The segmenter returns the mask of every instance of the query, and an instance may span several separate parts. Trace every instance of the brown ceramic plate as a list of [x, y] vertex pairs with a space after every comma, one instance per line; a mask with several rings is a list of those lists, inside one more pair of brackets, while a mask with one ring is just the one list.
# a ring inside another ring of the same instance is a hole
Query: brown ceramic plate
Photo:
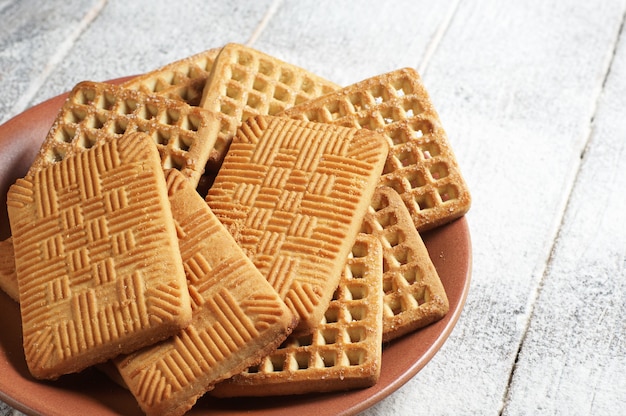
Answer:
[[[276, 415], [315, 414], [320, 415], [355, 414], [368, 408], [389, 395], [413, 377], [438, 351], [450, 334], [458, 319], [464, 304], [469, 286], [471, 270], [471, 244], [468, 224], [465, 217], [424, 234], [423, 238], [448, 294], [451, 309], [443, 319], [421, 330], [384, 345], [382, 369], [379, 382], [371, 388], [331, 394], [312, 394], [301, 396], [261, 399], [257, 398], [219, 400], [207, 396], [201, 399], [189, 414], [233, 415], [243, 413], [254, 415]], [[82, 373], [63, 377], [55, 382], [39, 382], [30, 377], [22, 352], [19, 306], [5, 294], [0, 292], [0, 399], [26, 414], [39, 415], [142, 415], [131, 394], [113, 382], [97, 370], [88, 370]], [[4, 239], [10, 234], [6, 212], [6, 193], [9, 186], [26, 172], [66, 96], [61, 95], [31, 108], [0, 126], [0, 239]]]

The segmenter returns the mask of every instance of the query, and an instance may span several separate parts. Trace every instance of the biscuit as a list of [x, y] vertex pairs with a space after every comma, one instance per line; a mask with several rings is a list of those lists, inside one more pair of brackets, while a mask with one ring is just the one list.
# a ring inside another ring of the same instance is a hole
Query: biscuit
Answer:
[[10, 296], [14, 301], [19, 302], [19, 293], [17, 281], [17, 276], [15, 270], [15, 262], [13, 245], [11, 236], [5, 240], [0, 242], [0, 289]]
[[300, 321], [298, 332], [307, 332], [318, 324], [339, 281], [344, 263], [359, 230], [384, 164], [388, 150], [386, 139], [374, 132], [268, 116], [256, 116], [247, 120], [239, 130], [206, 198], [210, 207]]
[[214, 62], [221, 48], [214, 48], [168, 64], [160, 68], [133, 78], [121, 84], [125, 88], [141, 91], [146, 94], [153, 94], [183, 101], [192, 106], [198, 106], [207, 80], [211, 71]]
[[339, 86], [299, 67], [240, 44], [231, 43], [224, 46], [215, 60], [212, 71], [203, 93], [200, 106], [218, 114], [221, 125], [214, 149], [210, 157], [210, 165], [219, 165], [227, 151], [232, 138], [240, 124], [249, 117], [257, 115], [273, 115], [287, 108], [337, 89]]
[[63, 374], [74, 372], [169, 337], [188, 325], [191, 319], [190, 299], [158, 152], [149, 136], [136, 133], [97, 145], [16, 182], [7, 193], [7, 206], [11, 227], [20, 300], [25, 357], [30, 371], [35, 378], [54, 379]]
[[[1, 254], [3, 257], [0, 258], [0, 290], [4, 291], [14, 301], [19, 303], [19, 290], [15, 270], [14, 253], [11, 236], [6, 240], [0, 242]], [[127, 389], [117, 370], [110, 360], [95, 366], [112, 380], [124, 388]], [[4, 254], [8, 254], [5, 258]]]
[[361, 231], [372, 235], [379, 239], [383, 247], [384, 267], [383, 281], [384, 297], [383, 330], [383, 341], [389, 341], [441, 319], [449, 311], [449, 302], [443, 285], [421, 237], [415, 228], [410, 215], [399, 194], [391, 188], [383, 186], [376, 189], [369, 211], [365, 216]]
[[371, 78], [286, 110], [278, 115], [298, 119], [374, 130], [384, 135], [390, 144], [390, 153], [380, 183], [394, 188], [402, 197], [413, 219], [416, 228], [420, 231], [431, 229], [451, 221], [463, 215], [469, 210], [471, 199], [468, 188], [461, 174], [457, 161], [433, 104], [417, 72], [409, 67]]
[[341, 280], [332, 300], [321, 321], [310, 334], [297, 336], [292, 334], [277, 350], [266, 357], [257, 365], [216, 386], [211, 395], [218, 397], [283, 395], [336, 391], [368, 387], [377, 383], [380, 374], [382, 357], [382, 252], [380, 243], [376, 237], [360, 233], [345, 264]]
[[[15, 272], [14, 254], [11, 237], [1, 242], [0, 243], [1, 252], [0, 263], [0, 290], [4, 291], [11, 299], [19, 304], [19, 292], [16, 273]], [[95, 365], [98, 369], [123, 388], [128, 389], [116, 368], [111, 361], [109, 361]]]
[[175, 222], [193, 308], [192, 324], [168, 340], [114, 360], [119, 372], [147, 415], [179, 415], [191, 408], [198, 398], [219, 381], [239, 373], [279, 346], [287, 337], [295, 325], [294, 317], [279, 296], [254, 266], [224, 227], [213, 214], [206, 203], [176, 170], [166, 172], [172, 214]]
[[175, 168], [181, 171], [195, 187], [203, 172], [219, 126], [211, 112], [196, 107], [192, 107], [181, 101], [153, 95], [109, 84], [84, 81], [74, 87], [59, 113], [28, 173], [30, 175], [46, 166], [54, 164], [74, 154], [79, 153], [104, 141], [120, 138], [126, 133], [143, 132], [151, 136], [159, 151], [163, 169]]

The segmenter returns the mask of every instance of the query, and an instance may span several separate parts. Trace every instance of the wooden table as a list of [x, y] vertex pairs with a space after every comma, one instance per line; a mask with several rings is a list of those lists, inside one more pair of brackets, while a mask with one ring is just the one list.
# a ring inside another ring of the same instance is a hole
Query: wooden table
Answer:
[[[612, 415], [626, 411], [626, 127], [626, 1], [459, 1], [329, 1], [266, 0], [245, 2], [168, 1], [81, 0], [76, 2], [39, 0], [0, 0], [0, 123], [85, 79], [104, 80], [144, 72], [185, 56], [230, 42], [244, 43], [344, 85], [405, 66], [418, 68], [441, 116], [473, 196], [473, 205], [467, 217], [473, 242], [473, 274], [466, 306], [450, 338], [433, 360], [408, 383], [362, 415], [519, 415], [523, 414]], [[21, 414], [1, 402], [0, 415]]]

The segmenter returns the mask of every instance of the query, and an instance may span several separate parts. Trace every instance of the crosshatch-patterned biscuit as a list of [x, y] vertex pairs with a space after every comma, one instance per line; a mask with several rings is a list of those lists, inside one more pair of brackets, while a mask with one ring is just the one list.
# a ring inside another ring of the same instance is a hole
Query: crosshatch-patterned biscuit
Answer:
[[[0, 290], [4, 291], [14, 301], [19, 303], [19, 291], [15, 269], [14, 253], [11, 236], [6, 240], [0, 242], [0, 270]], [[107, 375], [111, 379], [122, 387], [128, 389], [116, 368], [111, 361], [109, 361], [97, 365], [97, 368]], [[7, 257], [3, 255], [7, 253]]]
[[199, 397], [216, 383], [242, 371], [279, 346], [287, 337], [296, 323], [293, 315], [274, 290], [254, 266], [204, 201], [176, 170], [166, 173], [170, 199], [193, 308], [192, 324], [170, 339], [115, 360], [117, 368], [144, 411], [149, 415], [180, 415], [190, 409]]
[[210, 158], [210, 164], [220, 164], [239, 125], [249, 117], [257, 115], [274, 115], [294, 105], [336, 90], [339, 86], [299, 67], [240, 44], [231, 43], [224, 46], [215, 61], [199, 106], [217, 113], [220, 119], [221, 127], [215, 146]]
[[300, 320], [298, 332], [308, 331], [317, 325], [330, 301], [334, 289], [338, 283], [345, 260], [355, 239], [372, 196], [387, 155], [388, 148], [385, 138], [374, 132], [268, 116], [257, 116], [247, 120], [239, 130], [207, 196], [206, 200], [215, 214], [226, 226], [257, 267]]
[[278, 115], [304, 120], [375, 130], [386, 137], [391, 147], [389, 155], [380, 183], [391, 187], [401, 194], [418, 230], [423, 231], [442, 225], [465, 214], [469, 209], [471, 202], [470, 194], [437, 113], [417, 72], [409, 67], [368, 79], [289, 109]]
[[22, 319], [24, 349], [28, 367], [34, 377], [52, 379], [87, 367], [171, 336], [189, 324], [191, 317], [190, 299], [163, 175], [156, 148], [148, 135], [136, 133], [101, 144], [17, 181], [9, 190], [7, 204], [11, 226]]
[[383, 341], [388, 341], [427, 325], [440, 319], [448, 312], [449, 302], [442, 283], [421, 237], [415, 228], [410, 215], [399, 194], [391, 188], [382, 185], [375, 192], [369, 210], [364, 219], [361, 231], [377, 237], [382, 242], [384, 261], [383, 288], [384, 292]]
[[126, 133], [143, 132], [151, 136], [157, 147], [161, 156], [161, 164], [164, 169], [175, 168], [181, 171], [195, 187], [203, 172], [219, 126], [211, 112], [196, 107], [192, 107], [182, 101], [156, 96], [110, 84], [84, 81], [74, 87], [59, 113], [28, 173], [30, 175], [46, 166], [51, 165], [104, 141], [120, 138]]
[[19, 302], [19, 292], [17, 282], [17, 276], [15, 270], [15, 262], [13, 245], [11, 236], [5, 240], [0, 242], [0, 289], [10, 296], [14, 301]]
[[329, 306], [320, 322], [309, 335], [291, 335], [277, 350], [266, 357], [257, 365], [216, 386], [211, 394], [218, 397], [283, 395], [336, 391], [373, 386], [379, 379], [382, 357], [382, 252], [380, 243], [376, 237], [360, 233], [345, 264], [344, 271], [338, 287]]
[[168, 64], [160, 68], [136, 77], [121, 84], [125, 88], [142, 91], [143, 93], [160, 95], [165, 97], [183, 101], [192, 106], [198, 106], [206, 83], [212, 68], [214, 62], [221, 48], [214, 48]]

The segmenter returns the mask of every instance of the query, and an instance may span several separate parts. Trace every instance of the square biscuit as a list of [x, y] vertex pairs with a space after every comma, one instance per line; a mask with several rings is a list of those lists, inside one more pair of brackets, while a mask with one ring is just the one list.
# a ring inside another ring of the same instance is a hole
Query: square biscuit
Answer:
[[213, 48], [168, 64], [162, 67], [133, 78], [120, 85], [126, 88], [141, 91], [146, 94], [153, 94], [183, 101], [192, 106], [198, 106], [206, 83], [215, 60], [222, 48]]
[[360, 233], [346, 261], [343, 274], [331, 302], [322, 319], [311, 333], [302, 335], [292, 335], [274, 352], [267, 356], [258, 364], [216, 386], [211, 395], [218, 397], [285, 395], [337, 391], [373, 386], [379, 379], [382, 361], [382, 252], [380, 243], [376, 237]]
[[171, 338], [128, 355], [116, 358], [114, 362], [125, 383], [147, 415], [180, 415], [190, 409], [198, 398], [218, 382], [242, 371], [278, 347], [286, 338], [296, 324], [295, 318], [271, 286], [254, 266], [207, 205], [178, 171], [172, 170], [166, 172], [166, 180], [189, 290], [193, 312], [191, 324]]
[[361, 232], [370, 234], [379, 239], [383, 248], [384, 273], [383, 278], [384, 301], [383, 320], [383, 341], [389, 341], [434, 322], [444, 317], [449, 309], [449, 302], [443, 285], [421, 237], [415, 228], [411, 217], [399, 194], [392, 188], [381, 186], [375, 192], [369, 210], [364, 219]]
[[140, 132], [148, 134], [156, 145], [160, 155], [163, 169], [175, 168], [181, 171], [195, 187], [203, 172], [210, 152], [213, 147], [219, 124], [212, 113], [197, 107], [192, 107], [182, 101], [145, 93], [110, 84], [85, 81], [75, 86], [59, 112], [28, 173], [30, 175], [43, 168], [59, 162], [70, 156], [84, 151], [99, 143], [120, 138], [127, 133]]
[[200, 106], [217, 113], [221, 125], [213, 152], [210, 157], [210, 165], [219, 165], [222, 160], [239, 125], [249, 117], [257, 115], [274, 115], [289, 107], [338, 89], [339, 86], [300, 67], [283, 61], [249, 47], [235, 43], [231, 43], [224, 46], [214, 62], [212, 71], [204, 90]]
[[285, 117], [377, 131], [386, 137], [390, 146], [390, 153], [380, 183], [393, 188], [401, 195], [413, 219], [416, 228], [421, 232], [447, 223], [463, 215], [469, 210], [471, 203], [470, 193], [439, 117], [418, 73], [413, 68], [405, 68], [370, 78], [285, 110], [278, 115]]
[[27, 363], [33, 377], [51, 379], [77, 371], [171, 336], [189, 324], [191, 317], [191, 304], [159, 156], [151, 138], [144, 134], [135, 133], [93, 147], [17, 181], [8, 192], [7, 203], [13, 243], [21, 309], [24, 348]]
[[239, 130], [206, 198], [210, 207], [261, 272], [300, 320], [298, 332], [310, 331], [318, 324], [338, 283], [345, 260], [351, 248], [368, 207], [387, 155], [388, 147], [385, 138], [374, 132], [268, 116], [256, 116], [247, 120]]

